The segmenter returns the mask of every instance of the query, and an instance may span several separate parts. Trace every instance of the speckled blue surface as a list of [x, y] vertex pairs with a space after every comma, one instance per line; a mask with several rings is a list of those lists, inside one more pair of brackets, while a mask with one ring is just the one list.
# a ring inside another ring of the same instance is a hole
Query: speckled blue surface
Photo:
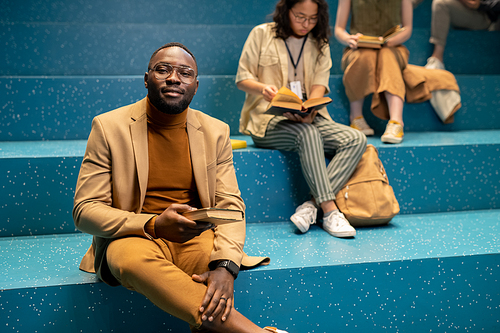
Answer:
[[[500, 308], [500, 290], [498, 279], [500, 272], [499, 211], [483, 211], [397, 216], [387, 227], [371, 228], [359, 228], [355, 239], [341, 239], [332, 237], [315, 225], [307, 234], [298, 234], [291, 223], [261, 223], [248, 226], [246, 252], [252, 255], [268, 255], [273, 259], [270, 265], [241, 273], [235, 284], [236, 305], [239, 310], [261, 325], [276, 325], [291, 332], [332, 332], [340, 329], [347, 332], [356, 332], [369, 329], [378, 332], [414, 331], [412, 325], [418, 325], [419, 331], [432, 331], [447, 332], [459, 328], [464, 332], [486, 331], [493, 332], [499, 328]], [[0, 251], [0, 319], [11, 332], [29, 332], [34, 329], [47, 328], [84, 332], [136, 332], [140, 324], [136, 320], [145, 314], [152, 328], [166, 327], [175, 332], [188, 331], [180, 322], [158, 311], [146, 299], [123, 288], [112, 288], [96, 281], [94, 276], [77, 270], [78, 263], [90, 242], [89, 235], [77, 234], [73, 235], [0, 239], [0, 248], [10, 247], [9, 256]], [[29, 321], [19, 320], [28, 316], [34, 319]]]
[[[234, 151], [234, 162], [241, 190], [247, 206], [247, 254], [272, 256], [272, 265], [241, 273], [235, 284], [236, 308], [260, 326], [273, 325], [291, 332], [500, 332], [500, 188], [500, 62], [500, 32], [450, 30], [445, 58], [447, 69], [456, 74], [463, 102], [453, 124], [442, 125], [427, 102], [404, 107], [405, 139], [401, 145], [384, 145], [377, 136], [368, 140], [377, 147], [402, 210], [387, 227], [359, 228], [355, 239], [333, 238], [315, 224], [307, 234], [299, 234], [288, 220], [297, 205], [308, 197], [308, 190], [298, 167], [298, 157], [292, 153], [255, 149], [247, 136], [249, 148]], [[112, 288], [97, 280], [94, 275], [78, 271], [78, 263], [92, 241], [90, 236], [75, 232], [71, 214], [74, 189], [92, 118], [96, 115], [143, 98], [145, 93], [142, 76], [151, 52], [164, 43], [176, 40], [184, 43], [196, 54], [200, 71], [200, 87], [191, 106], [229, 123], [233, 138], [238, 138], [238, 119], [245, 95], [233, 83], [240, 51], [252, 26], [268, 20], [275, 3], [267, 1], [195, 0], [189, 2], [117, 0], [25, 0], [3, 0], [0, 12], [0, 217], [0, 332], [189, 332], [187, 325], [154, 307], [145, 297], [121, 287]], [[431, 52], [429, 37], [431, 0], [426, 0], [414, 10], [414, 31], [407, 44], [412, 64], [423, 65]], [[340, 59], [343, 47], [332, 38], [331, 115], [338, 122], [348, 124], [348, 104], [341, 81]], [[380, 137], [386, 122], [373, 118], [365, 102], [365, 116]], [[332, 27], [338, 0], [329, 1]]]
[[[377, 147], [399, 203], [402, 214], [500, 208], [500, 130], [484, 131], [467, 131], [443, 133], [436, 132], [408, 133], [401, 145], [383, 145], [377, 137], [368, 140]], [[74, 191], [81, 161], [87, 143], [83, 140], [66, 141], [0, 142], [0, 186], [3, 190], [0, 195], [0, 213], [3, 218], [0, 228], [0, 236], [37, 235], [51, 233], [66, 233], [75, 231], [71, 214]], [[249, 148], [234, 151], [234, 163], [240, 189], [247, 207], [246, 214], [248, 223], [287, 221], [297, 206], [308, 198], [309, 191], [299, 167], [298, 156], [294, 153], [254, 148], [250, 137], [235, 137], [248, 140]]]
[[[0, 100], [5, 99], [6, 103], [0, 106], [0, 141], [13, 140], [64, 140], [87, 139], [93, 117], [101, 113], [132, 103], [145, 97], [146, 90], [141, 76], [98, 77], [92, 76], [70, 76], [68, 77], [0, 77]], [[461, 89], [462, 107], [457, 113], [453, 124], [442, 124], [428, 102], [404, 105], [405, 132], [478, 130], [500, 128], [500, 114], [496, 111], [500, 110], [500, 75], [488, 76], [459, 76], [457, 80]], [[232, 135], [239, 135], [239, 120], [245, 94], [236, 88], [233, 76], [201, 76], [199, 88], [191, 106], [223, 121], [230, 125]], [[340, 75], [333, 75], [330, 79], [331, 97], [334, 101], [327, 107], [334, 121], [348, 125], [348, 104]], [[365, 118], [380, 136], [383, 132], [387, 122], [374, 117], [368, 110], [370, 99], [365, 102]]]
[[[176, 41], [185, 44], [198, 58], [199, 73], [205, 75], [234, 75], [237, 69], [239, 57], [245, 41], [253, 25], [193, 25], [109, 24], [78, 25], [71, 23], [58, 24], [44, 23], [16, 23], [8, 24], [0, 22], [0, 45], [4, 45], [6, 51], [0, 57], [0, 75], [142, 75], [151, 53], [166, 42]], [[453, 30], [450, 34], [450, 41], [445, 61], [448, 69], [457, 74], [500, 74], [500, 65], [494, 60], [500, 48], [496, 42], [500, 36], [500, 32], [482, 32]], [[406, 44], [410, 52], [410, 63], [423, 66], [430, 54], [429, 33], [426, 29], [414, 29], [412, 37]], [[332, 37], [331, 41], [332, 67], [331, 74], [342, 74], [340, 60], [344, 47]], [[472, 48], [459, 48], [463, 39], [475, 40], [476, 48], [484, 50], [478, 53]], [[468, 67], [460, 65], [467, 60]], [[479, 39], [478, 34], [485, 34]]]

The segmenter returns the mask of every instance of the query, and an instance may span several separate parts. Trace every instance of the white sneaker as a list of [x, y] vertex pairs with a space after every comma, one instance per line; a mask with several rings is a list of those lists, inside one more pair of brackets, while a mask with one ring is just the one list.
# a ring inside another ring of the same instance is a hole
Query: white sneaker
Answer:
[[396, 121], [390, 120], [387, 125], [384, 133], [381, 137], [381, 141], [385, 143], [391, 143], [395, 144], [400, 143], [403, 141], [404, 135], [403, 127], [400, 123]]
[[435, 57], [432, 57], [432, 56], [427, 59], [427, 63], [425, 66], [425, 68], [430, 69], [440, 69], [445, 70], [445, 68], [444, 63]]
[[354, 119], [353, 120], [349, 126], [360, 131], [366, 135], [367, 136], [372, 136], [374, 135], [374, 131], [366, 122], [363, 116], [359, 116]]
[[333, 236], [338, 237], [352, 237], [356, 235], [356, 230], [353, 228], [345, 217], [344, 214], [337, 210], [330, 214], [327, 218], [323, 220], [323, 229]]
[[301, 232], [304, 233], [308, 231], [311, 224], [316, 224], [317, 209], [311, 201], [307, 201], [301, 205], [297, 207], [295, 212], [290, 219]]

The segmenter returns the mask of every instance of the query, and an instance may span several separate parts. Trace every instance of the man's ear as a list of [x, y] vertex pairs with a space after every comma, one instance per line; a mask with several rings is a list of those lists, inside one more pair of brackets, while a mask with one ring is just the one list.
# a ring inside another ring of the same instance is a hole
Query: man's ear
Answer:
[[196, 95], [199, 85], [199, 81], [197, 78], [196, 83], [196, 89], [194, 95]]
[[144, 84], [146, 89], [148, 89], [148, 72], [146, 72], [144, 76]]

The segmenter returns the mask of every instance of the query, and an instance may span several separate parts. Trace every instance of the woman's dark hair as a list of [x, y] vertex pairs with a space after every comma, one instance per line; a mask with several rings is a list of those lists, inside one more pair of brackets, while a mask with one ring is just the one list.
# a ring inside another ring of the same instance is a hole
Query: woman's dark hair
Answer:
[[[273, 16], [273, 20], [276, 24], [274, 29], [278, 38], [286, 39], [294, 34], [290, 24], [289, 11], [295, 4], [305, 1], [306, 0], [280, 0], [276, 6]], [[318, 20], [316, 26], [311, 30], [312, 35], [316, 41], [319, 51], [322, 52], [323, 46], [329, 43], [329, 37], [331, 36], [331, 32], [329, 24], [329, 14], [327, 0], [310, 0], [318, 5]]]

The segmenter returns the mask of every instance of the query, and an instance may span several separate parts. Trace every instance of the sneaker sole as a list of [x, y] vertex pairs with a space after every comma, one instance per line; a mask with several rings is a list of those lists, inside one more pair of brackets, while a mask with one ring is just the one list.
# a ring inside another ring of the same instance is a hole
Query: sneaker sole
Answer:
[[371, 130], [361, 130], [361, 132], [367, 136], [372, 136], [374, 135], [374, 131], [373, 129]]
[[371, 129], [361, 129], [351, 126], [350, 127], [357, 130], [361, 132], [367, 136], [373, 136], [374, 134], [374, 130], [370, 128]]
[[403, 140], [403, 138], [386, 137], [383, 137], [382, 135], [381, 140], [382, 142], [386, 143], [390, 143], [394, 144], [401, 143]]
[[292, 216], [291, 219], [292, 223], [298, 228], [301, 233], [306, 233], [309, 229], [309, 225], [308, 223], [305, 227], [302, 223], [302, 222], [296, 219]]
[[352, 231], [337, 232], [333, 232], [326, 229], [325, 229], [329, 234], [335, 237], [341, 238], [354, 237], [356, 234], [356, 230]]

